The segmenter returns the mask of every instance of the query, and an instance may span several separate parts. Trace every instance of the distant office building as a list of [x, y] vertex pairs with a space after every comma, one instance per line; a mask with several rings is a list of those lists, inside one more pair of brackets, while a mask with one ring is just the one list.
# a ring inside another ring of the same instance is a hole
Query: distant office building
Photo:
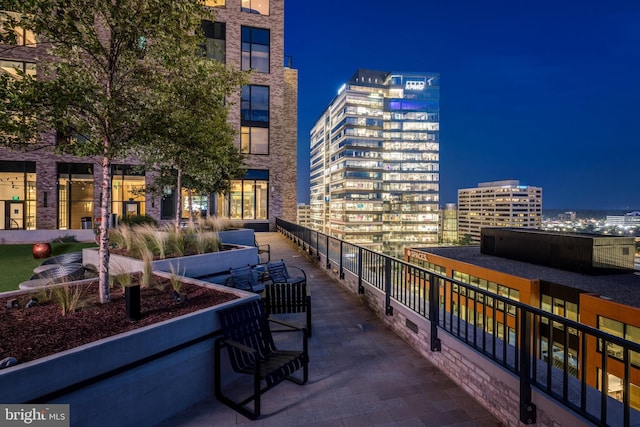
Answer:
[[444, 209], [441, 210], [440, 218], [439, 237], [439, 242], [445, 244], [457, 243], [459, 241], [458, 234], [458, 218], [457, 207], [455, 203], [447, 203]]
[[437, 242], [439, 187], [439, 75], [435, 73], [400, 73], [364, 70], [357, 71], [341, 89], [322, 114], [310, 132], [310, 199], [312, 227], [336, 237], [393, 255], [402, 255], [404, 246]]
[[636, 211], [617, 216], [606, 216], [606, 226], [616, 226], [625, 227], [640, 226], [640, 211]]
[[300, 204], [297, 205], [297, 224], [300, 225], [305, 226], [309, 226], [310, 224], [310, 205], [300, 203]]
[[559, 214], [559, 220], [561, 221], [568, 222], [572, 222], [576, 220], [576, 212], [572, 211], [569, 211]]
[[542, 189], [538, 187], [520, 185], [519, 180], [505, 180], [499, 181], [479, 183], [477, 188], [458, 189], [458, 233], [460, 238], [469, 235], [474, 243], [480, 243], [480, 235], [482, 227], [507, 227], [540, 228], [542, 223]]
[[[640, 276], [633, 273], [634, 238], [580, 233], [563, 233], [517, 228], [483, 228], [481, 246], [435, 247], [405, 250], [405, 261], [478, 288], [629, 340], [640, 344]], [[585, 379], [588, 386], [602, 391], [605, 383], [608, 396], [621, 401], [627, 397], [633, 409], [640, 410], [640, 354], [632, 352], [625, 356], [621, 346], [611, 343], [607, 345], [608, 358], [603, 357], [601, 344], [592, 339], [583, 339], [574, 328], [565, 329], [558, 323], [538, 315], [531, 328], [539, 331], [540, 342], [533, 343], [539, 352], [535, 357], [546, 361], [551, 356], [555, 367], [566, 370], [568, 375]], [[447, 283], [443, 293], [446, 297], [460, 302], [457, 311], [463, 319], [472, 322], [487, 333], [516, 346], [515, 336], [522, 318], [515, 308], [501, 302], [496, 306], [492, 298], [466, 293], [457, 286]], [[629, 395], [625, 396], [625, 375], [629, 380]], [[602, 381], [602, 371], [607, 371], [607, 382]]]

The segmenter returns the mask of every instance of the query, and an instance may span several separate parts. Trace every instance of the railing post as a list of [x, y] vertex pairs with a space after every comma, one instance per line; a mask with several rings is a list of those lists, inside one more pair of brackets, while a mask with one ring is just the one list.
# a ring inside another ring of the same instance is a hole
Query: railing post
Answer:
[[339, 277], [340, 279], [344, 279], [345, 275], [344, 276], [343, 263], [343, 242], [344, 241], [340, 240], [339, 261]]
[[389, 316], [393, 315], [393, 308], [391, 305], [391, 257], [385, 257], [385, 268], [384, 266], [385, 274], [385, 304], [386, 308], [384, 313]]
[[437, 280], [433, 274], [429, 274], [429, 310], [430, 332], [430, 349], [434, 352], [441, 352], [441, 342], [438, 336], [439, 312], [439, 286], [435, 281]]
[[331, 265], [329, 257], [329, 251], [330, 253], [329, 244], [329, 235], [327, 235], [326, 238], [326, 268], [329, 269], [331, 268]]
[[[521, 318], [520, 323], [520, 358], [519, 362], [520, 376], [520, 421], [526, 424], [532, 424], [536, 423], [536, 406], [532, 401], [532, 395], [530, 374], [531, 346], [531, 313], [522, 309], [519, 310]], [[549, 351], [548, 356], [550, 361], [553, 353]]]
[[364, 287], [362, 284], [363, 262], [363, 256], [362, 247], [358, 247], [358, 293], [360, 294], [365, 294]]
[[310, 255], [313, 255], [312, 242], [311, 237], [313, 232], [310, 228], [308, 231], [308, 247], [307, 247], [309, 256]]
[[321, 258], [319, 248], [319, 242], [320, 234], [317, 230], [316, 233], [316, 256], [318, 261], [320, 261]]

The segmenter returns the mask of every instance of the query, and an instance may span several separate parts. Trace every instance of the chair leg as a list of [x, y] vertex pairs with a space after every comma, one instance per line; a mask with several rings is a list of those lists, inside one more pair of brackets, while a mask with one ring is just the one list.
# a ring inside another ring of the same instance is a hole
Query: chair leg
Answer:
[[[257, 420], [260, 416], [261, 407], [260, 402], [261, 393], [259, 376], [257, 370], [254, 376], [253, 394], [240, 402], [236, 402], [228, 397], [222, 392], [221, 369], [221, 349], [225, 346], [221, 339], [218, 339], [215, 343], [215, 354], [214, 381], [215, 395], [218, 400], [232, 409], [252, 420]], [[252, 411], [248, 409], [245, 405], [252, 401], [254, 402], [254, 410]]]
[[289, 381], [299, 385], [303, 385], [307, 383], [308, 379], [308, 363], [305, 363], [302, 368], [303, 372], [303, 376], [302, 379], [296, 378], [295, 376], [291, 375], [290, 375], [285, 378]]

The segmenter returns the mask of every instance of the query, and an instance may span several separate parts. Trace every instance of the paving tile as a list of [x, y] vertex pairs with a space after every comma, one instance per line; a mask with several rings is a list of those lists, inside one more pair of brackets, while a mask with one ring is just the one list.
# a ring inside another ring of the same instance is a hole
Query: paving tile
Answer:
[[284, 259], [286, 264], [297, 266], [305, 270], [311, 291], [313, 312], [313, 336], [309, 339], [310, 363], [310, 381], [302, 387], [285, 381], [262, 396], [263, 415], [258, 421], [251, 421], [218, 402], [211, 396], [156, 427], [184, 427], [247, 425], [254, 427], [276, 427], [299, 426], [327, 427], [390, 426], [394, 427], [453, 426], [497, 427], [501, 424], [451, 380], [390, 330], [353, 295], [347, 292], [321, 269], [298, 251], [294, 244], [277, 233], [256, 233], [257, 242], [271, 244], [271, 259]]

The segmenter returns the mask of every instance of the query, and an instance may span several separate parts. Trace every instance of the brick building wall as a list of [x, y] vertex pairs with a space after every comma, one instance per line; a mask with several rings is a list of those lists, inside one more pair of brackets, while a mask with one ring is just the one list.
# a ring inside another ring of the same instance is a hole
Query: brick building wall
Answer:
[[[270, 73], [251, 73], [250, 84], [269, 86], [270, 95], [269, 118], [269, 155], [247, 155], [246, 164], [248, 169], [269, 170], [269, 205], [268, 224], [270, 229], [275, 229], [275, 219], [279, 217], [295, 222], [296, 212], [297, 99], [298, 71], [284, 67], [284, 0], [270, 0], [270, 15], [241, 12], [241, 0], [226, 0], [226, 7], [213, 9], [217, 20], [226, 23], [226, 64], [235, 69], [240, 69], [241, 59], [241, 26], [270, 29]], [[36, 228], [41, 229], [56, 229], [58, 224], [57, 163], [92, 163], [94, 182], [93, 219], [100, 216], [101, 165], [94, 159], [54, 154], [53, 149], [55, 142], [55, 134], [43, 135], [40, 146], [28, 151], [20, 152], [0, 147], [0, 160], [15, 161], [36, 161]], [[43, 45], [36, 47], [17, 47], [3, 53], [2, 58], [30, 61], [45, 54]], [[235, 144], [240, 147], [240, 93], [229, 97], [229, 122], [236, 131]], [[145, 213], [160, 220], [160, 200], [158, 196], [146, 195], [145, 200]], [[134, 158], [114, 162], [114, 164], [136, 164]], [[148, 173], [144, 180], [147, 185], [152, 182], [153, 176]]]

